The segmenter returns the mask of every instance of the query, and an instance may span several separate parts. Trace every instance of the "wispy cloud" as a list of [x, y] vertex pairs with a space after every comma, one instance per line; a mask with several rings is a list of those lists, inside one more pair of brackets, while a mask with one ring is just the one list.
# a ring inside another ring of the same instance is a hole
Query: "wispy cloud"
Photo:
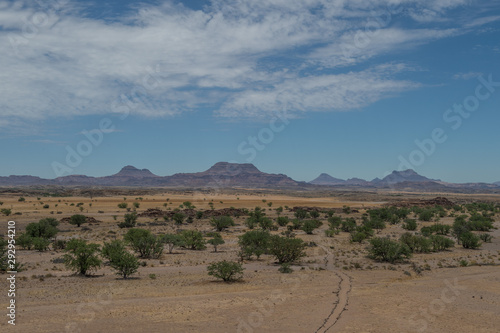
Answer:
[[[56, 13], [49, 13], [47, 20], [30, 39], [22, 36], [26, 21], [33, 20], [38, 7], [20, 2], [1, 2], [0, 18], [0, 114], [3, 119], [0, 124], [9, 124], [9, 118], [28, 122], [53, 117], [114, 113], [111, 103], [121, 96], [128, 94], [149, 75], [147, 68], [159, 68], [155, 75], [158, 87], [141, 93], [142, 103], [131, 112], [148, 117], [171, 116], [205, 107], [212, 109], [216, 115], [227, 117], [260, 116], [283, 104], [298, 112], [341, 110], [357, 108], [402, 91], [418, 87], [419, 83], [398, 79], [398, 71], [383, 71], [377, 66], [347, 73], [321, 70], [327, 68], [333, 70], [364, 62], [379, 55], [402, 50], [461, 33], [463, 27], [438, 26], [448, 11], [467, 2], [458, 0], [420, 1], [375, 1], [311, 0], [296, 2], [280, 0], [228, 1], [214, 0], [201, 12], [170, 2], [155, 6], [141, 6], [130, 16], [110, 20], [92, 19], [80, 13], [76, 2], [70, 2]], [[366, 47], [356, 48], [348, 55], [344, 50], [354, 42], [356, 30], [363, 29], [374, 11], [385, 11], [388, 6], [397, 7], [400, 18], [434, 23], [433, 27], [411, 28], [388, 25], [377, 30]], [[18, 53], [14, 53], [11, 43], [13, 36], [25, 38], [16, 46]], [[475, 20], [469, 24], [477, 26], [493, 21], [494, 17]]]
[[479, 76], [483, 74], [484, 73], [478, 72], [468, 72], [464, 73], [458, 73], [454, 75], [453, 74], [453, 79], [458, 80], [468, 80], [479, 77]]

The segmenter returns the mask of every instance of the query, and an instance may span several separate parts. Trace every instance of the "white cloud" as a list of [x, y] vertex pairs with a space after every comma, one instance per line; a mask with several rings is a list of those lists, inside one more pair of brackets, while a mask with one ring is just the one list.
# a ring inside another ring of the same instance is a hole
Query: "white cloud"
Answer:
[[467, 80], [479, 77], [480, 76], [484, 74], [480, 72], [467, 72], [465, 73], [458, 73], [453, 76], [453, 79], [458, 80]]
[[[458, 34], [460, 28], [415, 28], [393, 27], [390, 22], [373, 33], [368, 44], [346, 55], [345, 51], [356, 39], [356, 34], [373, 16], [370, 11], [384, 12], [389, 9], [401, 15], [421, 21], [439, 21], [448, 9], [463, 5], [465, 1], [453, 0], [428, 1], [402, 0], [373, 1], [357, 0], [306, 0], [298, 2], [283, 0], [215, 0], [201, 12], [168, 2], [158, 6], [142, 6], [131, 16], [108, 21], [89, 18], [79, 14], [77, 2], [70, 2], [48, 14], [44, 22], [43, 9], [20, 2], [0, 2], [0, 107], [1, 125], [22, 121], [34, 121], [54, 117], [113, 113], [112, 103], [122, 96], [130, 98], [138, 91], [139, 102], [133, 104], [132, 113], [149, 117], [170, 116], [208, 106], [221, 116], [261, 115], [272, 111], [279, 104], [286, 104], [298, 112], [326, 110], [343, 110], [360, 107], [403, 90], [418, 87], [417, 83], [397, 79], [396, 74], [374, 69], [342, 74], [322, 72], [321, 67], [335, 68], [359, 63], [371, 58]], [[26, 22], [39, 22], [35, 30], [27, 28]], [[19, 51], [16, 55], [11, 40]], [[143, 88], [144, 82], [148, 83], [149, 90]]]

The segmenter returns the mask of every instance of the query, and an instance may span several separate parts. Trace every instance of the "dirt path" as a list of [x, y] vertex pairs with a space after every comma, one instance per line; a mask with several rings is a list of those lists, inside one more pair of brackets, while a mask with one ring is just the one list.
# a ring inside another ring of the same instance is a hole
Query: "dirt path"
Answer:
[[321, 326], [314, 333], [324, 332], [328, 332], [337, 322], [340, 318], [343, 312], [347, 310], [347, 306], [349, 302], [349, 293], [352, 287], [351, 281], [351, 277], [344, 273], [336, 270], [333, 264], [333, 253], [329, 249], [324, 246], [320, 245], [320, 246], [327, 254], [325, 258], [325, 265], [326, 269], [333, 272], [339, 278], [337, 299], [333, 306], [332, 310]]

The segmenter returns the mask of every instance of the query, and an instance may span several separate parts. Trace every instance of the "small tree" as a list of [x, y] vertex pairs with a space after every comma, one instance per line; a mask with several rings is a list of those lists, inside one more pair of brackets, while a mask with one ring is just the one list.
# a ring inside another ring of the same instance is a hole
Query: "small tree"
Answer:
[[117, 271], [116, 274], [121, 276], [125, 279], [136, 272], [137, 272], [139, 266], [139, 262], [136, 257], [127, 251], [123, 242], [123, 241], [116, 240], [110, 243], [105, 243], [101, 252], [103, 256], [109, 260], [111, 267]]
[[17, 200], [20, 202], [25, 202], [25, 198], [23, 197], [21, 197]]
[[279, 218], [280, 214], [283, 212], [283, 208], [281, 205], [279, 208], [278, 206], [275, 210]]
[[414, 219], [406, 219], [402, 227], [406, 230], [413, 231], [417, 229], [417, 221]]
[[119, 223], [118, 226], [121, 228], [131, 228], [135, 227], [137, 220], [137, 215], [134, 211], [133, 213], [129, 213], [124, 215], [124, 222]]
[[234, 220], [229, 216], [221, 216], [217, 217], [213, 217], [210, 222], [211, 226], [215, 228], [217, 232], [219, 232], [223, 231], [223, 230], [235, 225]]
[[193, 209], [195, 208], [190, 201], [185, 201], [184, 203], [183, 201], [183, 206], [187, 209]]
[[136, 228], [132, 228], [125, 234], [124, 239], [127, 242], [132, 246], [133, 250], [139, 254], [143, 258], [156, 258], [160, 257], [163, 251], [163, 243], [161, 237], [157, 237], [152, 234], [149, 230]]
[[480, 248], [481, 244], [479, 236], [476, 235], [469, 231], [462, 234], [461, 233], [460, 240], [462, 243], [462, 247], [469, 249], [475, 249]]
[[40, 237], [35, 237], [37, 238], [33, 238], [32, 241], [34, 249], [40, 252], [43, 252], [49, 249], [50, 242], [48, 239]]
[[308, 214], [308, 212], [304, 210], [300, 209], [297, 209], [294, 213], [295, 217], [298, 219], [303, 219], [307, 218]]
[[140, 207], [140, 203], [136, 202], [133, 203], [134, 208], [138, 209]]
[[260, 219], [258, 223], [261, 229], [266, 230], [271, 230], [273, 227], [273, 222], [270, 218], [264, 217]]
[[181, 234], [184, 243], [186, 247], [190, 248], [192, 250], [202, 250], [206, 248], [205, 243], [205, 241], [201, 232], [197, 230], [184, 230]]
[[290, 263], [295, 261], [306, 255], [305, 254], [305, 243], [301, 239], [297, 238], [289, 238], [276, 235], [270, 237], [269, 246], [269, 253], [275, 256], [279, 264], [280, 263]]
[[83, 215], [75, 214], [77, 215], [72, 215], [70, 218], [69, 223], [73, 225], [77, 225], [77, 227], [80, 227], [82, 224], [87, 222], [86, 217]]
[[243, 268], [241, 263], [234, 262], [223, 260], [225, 261], [216, 262], [211, 264], [207, 267], [208, 275], [221, 279], [225, 282], [229, 282], [236, 281], [242, 278], [244, 268]]
[[119, 203], [118, 206], [118, 208], [125, 209], [128, 207], [128, 204], [125, 202], [121, 203]]
[[5, 216], [9, 216], [12, 212], [12, 210], [7, 208], [4, 208], [0, 210], [0, 212], [4, 214]]
[[257, 259], [259, 259], [261, 255], [268, 252], [270, 235], [268, 231], [262, 230], [253, 230], [251, 231], [247, 231], [246, 233], [239, 237], [239, 243], [241, 250], [242, 256], [248, 259], [253, 255], [257, 256]]
[[370, 240], [371, 246], [369, 250], [369, 255], [372, 259], [394, 263], [411, 257], [411, 250], [406, 244], [402, 244], [391, 240], [387, 238], [374, 238]]
[[184, 240], [182, 236], [177, 234], [166, 234], [162, 236], [162, 239], [163, 243], [167, 244], [170, 255], [172, 253], [175, 246], [184, 246]]
[[186, 216], [182, 213], [178, 212], [174, 214], [172, 218], [173, 218], [173, 219], [177, 225], [181, 225], [183, 222]]
[[280, 226], [286, 226], [289, 222], [289, 218], [286, 216], [279, 216], [277, 219], [277, 224]]
[[99, 244], [89, 244], [85, 241], [80, 239], [73, 239], [68, 242], [65, 252], [67, 252], [64, 257], [65, 263], [66, 266], [71, 269], [75, 269], [79, 274], [83, 275], [87, 275], [88, 272], [100, 267], [102, 263], [97, 254], [99, 251]]
[[16, 239], [16, 244], [23, 248], [23, 249], [30, 250], [33, 246], [33, 237], [32, 237], [27, 233], [21, 233]]
[[26, 234], [34, 238], [39, 237], [49, 239], [54, 237], [58, 233], [58, 229], [55, 227], [60, 223], [56, 219], [52, 218], [41, 219], [38, 223], [32, 222], [34, 223], [29, 223], [26, 227]]
[[217, 246], [224, 244], [225, 242], [222, 237], [219, 233], [213, 233], [212, 236], [213, 238], [208, 240], [207, 243], [208, 243], [214, 246], [214, 252], [217, 252]]

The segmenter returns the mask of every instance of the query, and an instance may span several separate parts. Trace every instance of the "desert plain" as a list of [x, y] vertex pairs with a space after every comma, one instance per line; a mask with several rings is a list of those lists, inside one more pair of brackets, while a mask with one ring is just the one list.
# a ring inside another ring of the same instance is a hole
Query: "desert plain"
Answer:
[[[80, 227], [61, 220], [56, 240], [78, 238], [100, 245], [123, 237], [129, 229], [116, 226], [123, 220], [124, 214], [136, 212], [138, 216], [136, 227], [147, 229], [156, 235], [197, 229], [205, 235], [215, 230], [207, 216], [178, 223], [146, 212], [183, 210], [185, 201], [191, 203], [196, 211], [220, 211], [231, 208], [252, 210], [259, 205], [274, 222], [278, 215], [276, 208], [283, 207], [281, 215], [294, 219], [294, 207], [317, 208], [322, 225], [309, 234], [299, 229], [292, 232], [306, 243], [305, 256], [291, 264], [292, 273], [281, 273], [274, 257], [269, 254], [242, 260], [238, 240], [249, 229], [245, 224], [248, 215], [233, 216], [235, 224], [221, 232], [224, 243], [215, 252], [211, 245], [200, 251], [176, 246], [171, 254], [165, 249], [159, 258], [139, 258], [141, 265], [136, 273], [125, 280], [105, 263], [88, 276], [82, 276], [67, 268], [62, 259], [66, 251], [51, 247], [46, 251], [16, 249], [16, 258], [24, 267], [16, 276], [16, 326], [7, 323], [7, 274], [2, 274], [0, 305], [4, 313], [0, 322], [0, 331], [38, 332], [500, 332], [500, 213], [493, 214], [492, 242], [483, 242], [478, 249], [467, 249], [456, 243], [446, 251], [413, 254], [410, 259], [391, 263], [378, 261], [368, 257], [369, 239], [353, 243], [349, 233], [341, 231], [329, 238], [325, 233], [329, 228], [327, 211], [334, 210], [334, 216], [354, 218], [359, 225], [364, 215], [370, 210], [404, 202], [422, 201], [444, 196], [456, 205], [478, 202], [500, 203], [499, 195], [449, 194], [443, 195], [438, 193], [370, 195], [352, 193], [348, 195], [257, 192], [252, 191], [212, 193], [172, 191], [139, 192], [125, 190], [94, 195], [46, 196], [41, 193], [5, 192], [0, 195], [1, 207], [12, 209], [12, 215], [2, 216], [0, 233], [6, 237], [7, 221], [16, 221], [16, 234], [22, 233], [28, 224], [50, 217], [60, 220], [78, 213], [94, 219]], [[244, 269], [242, 279], [228, 284], [207, 274], [207, 265], [222, 260], [241, 262]], [[397, 240], [406, 231], [400, 223], [386, 223], [386, 228], [376, 231], [375, 236]], [[457, 214], [448, 206], [445, 216], [439, 219], [439, 224], [452, 225]], [[417, 233], [422, 227], [434, 225], [436, 221], [420, 221], [414, 212], [408, 216], [418, 221]], [[287, 230], [288, 226], [280, 226], [269, 233], [279, 235]], [[126, 202], [127, 209], [119, 208], [118, 204]]]

